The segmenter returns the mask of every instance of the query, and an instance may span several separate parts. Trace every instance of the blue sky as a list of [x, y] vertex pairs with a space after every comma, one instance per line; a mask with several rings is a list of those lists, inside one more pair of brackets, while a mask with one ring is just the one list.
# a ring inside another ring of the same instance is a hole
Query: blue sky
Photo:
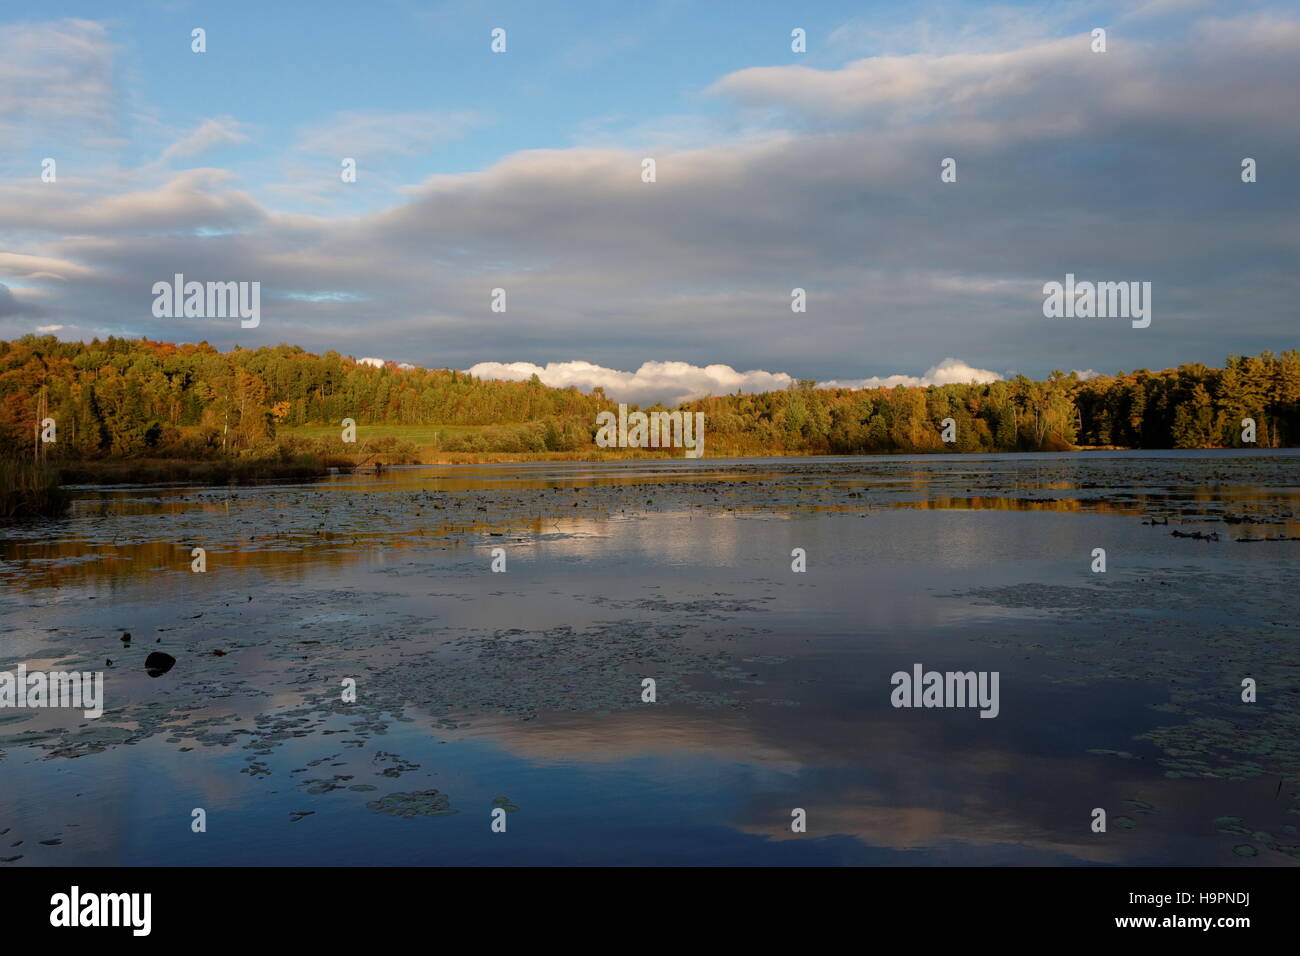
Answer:
[[[789, 376], [853, 382], [899, 374], [926, 379], [1160, 366], [1296, 345], [1296, 192], [1300, 123], [1285, 91], [1300, 85], [1300, 20], [1295, 3], [1162, 0], [1075, 3], [657, 3], [56, 3], [0, 14], [0, 337], [41, 330], [72, 338], [112, 334], [251, 346], [288, 341], [308, 348], [518, 374], [542, 368], [557, 382], [616, 385], [642, 396], [778, 385]], [[1121, 323], [1046, 324], [1040, 288], [1068, 271], [1097, 280], [1153, 281], [1157, 315], [1143, 335]], [[149, 286], [178, 272], [199, 280], [261, 281], [266, 321], [254, 332], [209, 321], [153, 319]], [[1241, 157], [1259, 158], [1259, 183], [1240, 183]], [[505, 316], [486, 309], [493, 287], [512, 294]], [[958, 183], [939, 183], [939, 160], [958, 158]], [[809, 313], [790, 314], [790, 289], [808, 289]], [[358, 160], [358, 182], [339, 182], [341, 158]], [[1091, 53], [1089, 31], [1107, 28], [1108, 53]], [[659, 162], [659, 182], [639, 182], [644, 156]], [[58, 183], [39, 181], [42, 158], [58, 160]], [[492, 28], [507, 30], [507, 53], [489, 51]], [[808, 53], [790, 51], [792, 28], [807, 30]], [[207, 53], [190, 52], [192, 28], [207, 30]]]
[[[719, 76], [752, 66], [799, 64], [832, 68], [852, 57], [920, 51], [929, 33], [917, 20], [945, 23], [979, 6], [902, 3], [822, 3], [810, 6], [776, 2], [718, 3], [422, 3], [412, 2], [280, 4], [238, 1], [212, 3], [119, 3], [106, 18], [103, 2], [43, 4], [41, 18], [66, 17], [102, 22], [120, 53], [125, 94], [119, 119], [131, 140], [122, 155], [140, 164], [152, 159], [159, 140], [150, 123], [182, 128], [198, 117], [234, 115], [260, 134], [249, 148], [211, 157], [254, 165], [293, 145], [294, 131], [342, 112], [471, 112], [483, 118], [481, 129], [401, 161], [397, 170], [413, 182], [430, 173], [471, 171], [521, 149], [573, 146], [599, 133], [627, 132], [672, 116], [716, 117], [724, 111], [703, 92]], [[1032, 19], [1060, 4], [1009, 4], [1007, 15]], [[804, 56], [791, 53], [788, 33], [796, 25], [813, 38]], [[488, 33], [497, 26], [508, 30], [508, 55], [491, 54]], [[202, 58], [190, 52], [190, 29], [206, 28], [210, 45]], [[1089, 16], [1063, 17], [1057, 8], [1050, 22], [1083, 29], [1094, 21]], [[876, 35], [852, 28], [869, 21]]]
[[[258, 194], [280, 181], [281, 162], [312, 131], [347, 113], [393, 115], [391, 148], [357, 149], [367, 174], [344, 197], [361, 209], [392, 199], [391, 189], [365, 187], [382, 170], [384, 187], [416, 183], [431, 174], [471, 172], [521, 150], [615, 143], [631, 146], [685, 143], [742, 132], [744, 123], [706, 90], [721, 76], [754, 66], [799, 65], [829, 69], [865, 55], [923, 52], [950, 43], [978, 46], [980, 37], [1017, 20], [1027, 33], [1089, 28], [1097, 18], [1078, 4], [1031, 3], [990, 8], [972, 4], [751, 2], [736, 4], [675, 1], [649, 4], [579, 3], [408, 2], [280, 4], [239, 0], [213, 3], [119, 3], [106, 16], [102, 1], [40, 7], [41, 19], [76, 18], [102, 23], [117, 54], [121, 97], [113, 121], [123, 141], [113, 155], [124, 165], [145, 165], [201, 118], [231, 116], [250, 140], [206, 151], [204, 162], [239, 170], [244, 185]], [[207, 30], [208, 51], [200, 57], [190, 50], [190, 31], [197, 26]], [[791, 52], [790, 30], [802, 27], [811, 39], [805, 55]], [[337, 157], [319, 153], [301, 157], [332, 177]], [[490, 52], [490, 31], [507, 29], [507, 54]], [[72, 156], [79, 152], [74, 136], [53, 141]], [[282, 207], [310, 211], [311, 205], [284, 198]]]

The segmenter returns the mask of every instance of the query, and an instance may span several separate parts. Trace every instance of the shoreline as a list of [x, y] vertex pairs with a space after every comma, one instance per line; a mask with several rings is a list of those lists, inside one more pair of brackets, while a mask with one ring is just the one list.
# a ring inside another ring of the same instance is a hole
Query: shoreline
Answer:
[[360, 463], [344, 457], [319, 458], [305, 455], [287, 461], [275, 459], [213, 459], [147, 458], [51, 463], [61, 486], [83, 486], [185, 482], [220, 484], [250, 484], [264, 481], [313, 480], [339, 474], [370, 474], [391, 468], [448, 465], [513, 464], [544, 462], [593, 463], [621, 461], [708, 460], [720, 462], [770, 458], [795, 459], [833, 458], [848, 461], [864, 458], [902, 458], [923, 456], [929, 458], [970, 458], [992, 455], [1084, 454], [1105, 451], [1277, 451], [1286, 449], [1229, 449], [1219, 448], [1147, 449], [1128, 446], [1077, 446], [1067, 449], [972, 452], [918, 450], [886, 452], [867, 455], [808, 454], [777, 451], [714, 454], [698, 459], [686, 459], [675, 449], [667, 451], [620, 450], [617, 454], [600, 448], [588, 453], [562, 452], [446, 452], [419, 455], [417, 460]]

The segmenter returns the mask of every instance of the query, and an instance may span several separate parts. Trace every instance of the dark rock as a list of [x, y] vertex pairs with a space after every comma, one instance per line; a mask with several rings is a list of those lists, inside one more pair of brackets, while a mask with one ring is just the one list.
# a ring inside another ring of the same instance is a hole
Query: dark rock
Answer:
[[161, 676], [171, 670], [176, 663], [176, 659], [167, 653], [155, 651], [149, 654], [145, 663], [146, 672], [152, 679]]

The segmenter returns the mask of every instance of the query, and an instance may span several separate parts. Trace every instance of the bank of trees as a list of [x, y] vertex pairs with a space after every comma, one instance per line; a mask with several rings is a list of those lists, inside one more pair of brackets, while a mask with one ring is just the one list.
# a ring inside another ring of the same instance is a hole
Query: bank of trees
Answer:
[[1222, 370], [1194, 364], [1157, 372], [1143, 371], [1093, 379], [1081, 384], [1075, 399], [1082, 423], [1080, 443], [1169, 448], [1233, 447], [1241, 444], [1242, 420], [1255, 419], [1259, 447], [1290, 447], [1300, 444], [1300, 351], [1289, 350], [1277, 355], [1269, 352], [1247, 357], [1229, 356]]
[[[0, 344], [0, 442], [11, 457], [30, 448], [41, 399], [58, 426], [58, 455], [94, 458], [239, 456], [274, 445], [277, 428], [314, 424], [338, 425], [345, 417], [364, 424], [491, 426], [461, 439], [473, 451], [585, 451], [592, 447], [597, 412], [616, 407], [599, 389], [590, 395], [531, 382], [486, 382], [453, 370], [376, 368], [332, 352], [316, 355], [288, 346], [221, 353], [207, 344], [183, 345], [113, 338], [85, 343], [31, 336]], [[1090, 444], [1153, 448], [1229, 447], [1241, 445], [1241, 420], [1255, 419], [1258, 448], [1300, 445], [1300, 351], [1229, 358], [1222, 370], [1196, 364], [1155, 372], [1145, 370], [1087, 379], [1056, 371], [1043, 382], [1022, 377], [995, 383], [863, 390], [819, 389], [806, 380], [785, 391], [707, 398], [683, 407], [706, 412], [706, 454], [854, 454], [904, 452], [1050, 450]], [[941, 441], [941, 422], [955, 421], [955, 444]]]
[[609, 406], [603, 397], [544, 387], [535, 377], [531, 382], [486, 382], [453, 370], [377, 368], [331, 352], [316, 356], [290, 345], [222, 353], [207, 344], [184, 345], [114, 338], [82, 344], [29, 335], [15, 342], [0, 342], [0, 440], [31, 447], [34, 416], [42, 389], [58, 428], [58, 452], [89, 457], [188, 456], [236, 455], [266, 448], [282, 426], [338, 423], [349, 417], [359, 424], [406, 424], [481, 425], [543, 423], [536, 431], [557, 446], [573, 443], [576, 434], [585, 438], [598, 410]]
[[[819, 389], [807, 381], [785, 391], [707, 399], [689, 404], [689, 409], [705, 411], [710, 448], [741, 453], [869, 454], [899, 452], [1048, 450], [1072, 448], [1076, 433], [1076, 410], [1070, 399], [1079, 382], [1074, 376], [1055, 373], [1047, 382], [1035, 382], [1023, 377], [984, 385], [951, 385], [927, 388], [900, 386], [867, 390]], [[942, 422], [953, 419], [955, 442], [942, 441]]]

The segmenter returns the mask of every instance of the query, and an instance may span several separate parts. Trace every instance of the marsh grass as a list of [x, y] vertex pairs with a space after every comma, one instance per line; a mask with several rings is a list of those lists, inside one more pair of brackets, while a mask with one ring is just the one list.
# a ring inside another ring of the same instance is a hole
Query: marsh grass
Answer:
[[58, 471], [52, 466], [14, 459], [0, 459], [0, 517], [9, 518], [39, 516], [57, 516], [67, 510], [71, 495], [61, 486]]
[[347, 471], [352, 470], [349, 462], [334, 463], [315, 455], [302, 454], [281, 458], [224, 458], [208, 460], [166, 459], [138, 459], [72, 462], [62, 465], [59, 472], [65, 484], [138, 484], [168, 482], [191, 482], [203, 484], [243, 484], [269, 480], [309, 480], [327, 475], [331, 466]]

